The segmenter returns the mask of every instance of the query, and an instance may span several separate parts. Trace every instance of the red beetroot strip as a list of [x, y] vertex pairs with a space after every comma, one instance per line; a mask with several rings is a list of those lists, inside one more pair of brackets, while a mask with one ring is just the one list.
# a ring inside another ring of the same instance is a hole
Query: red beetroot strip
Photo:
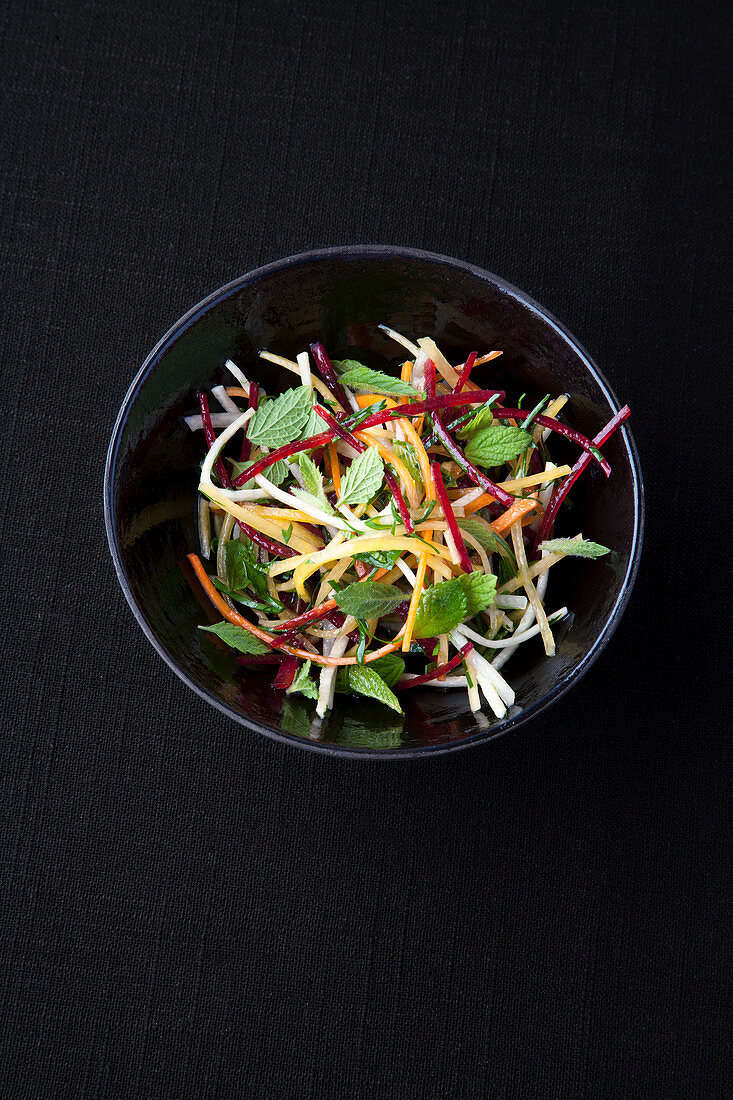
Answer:
[[[209, 411], [208, 398], [205, 392], [198, 392], [198, 398], [205, 437], [208, 449], [211, 449], [216, 439]], [[230, 489], [233, 487], [225, 465], [223, 460], [220, 456], [215, 463], [215, 469], [220, 482], [223, 487]]]
[[[384, 474], [385, 480], [393, 496], [407, 533], [414, 533], [414, 525], [408, 508], [403, 496], [399, 485], [393, 473], [385, 467]], [[320, 405], [316, 405], [315, 409], [317, 413], [331, 429], [335, 433], [352, 446], [357, 452], [362, 453], [366, 450], [366, 445], [359, 440], [324, 409]]]
[[[250, 382], [249, 386], [248, 399], [249, 408], [255, 411], [258, 409], [259, 401], [259, 388], [256, 383]], [[248, 437], [247, 425], [243, 430], [243, 435], [239, 461], [243, 462], [249, 459], [251, 452], [251, 443]]]
[[[558, 510], [573, 485], [590, 462], [592, 456], [588, 453], [584, 453], [572, 468], [570, 473], [560, 485], [556, 485], [552, 496], [534, 540], [533, 551], [546, 539], [551, 531]], [[629, 406], [624, 406], [594, 438], [593, 443], [597, 447], [603, 445], [616, 430], [630, 415], [630, 410]]]
[[465, 363], [454, 388], [454, 393], [460, 393], [464, 388], [468, 381], [478, 353], [474, 351], [470, 353]]
[[463, 660], [468, 653], [474, 648], [472, 642], [467, 642], [449, 661], [422, 675], [406, 680], [398, 682], [396, 686], [399, 689], [405, 689], [419, 686], [439, 678], [454, 670]]
[[[433, 413], [441, 409], [463, 405], [485, 403], [494, 397], [502, 401], [505, 396], [504, 391], [473, 391], [465, 394], [448, 394], [428, 400], [411, 404], [399, 405], [393, 408], [372, 414], [358, 425], [361, 430], [385, 423], [391, 419], [406, 417], [410, 418], [426, 413]], [[286, 459], [304, 450], [312, 450], [325, 446], [333, 440], [335, 431], [328, 431], [316, 435], [302, 441], [295, 441], [274, 450], [263, 456], [240, 474], [233, 483], [236, 488], [263, 471], [280, 459]]]
[[277, 690], [283, 690], [289, 687], [292, 683], [298, 670], [299, 660], [296, 656], [286, 655], [283, 659], [275, 676], [272, 682], [272, 687]]
[[[538, 415], [534, 419], [533, 423], [549, 429], [564, 436], [582, 447], [584, 451], [598, 463], [606, 476], [610, 476], [611, 470], [610, 466], [603, 456], [599, 458], [592, 454], [591, 448], [596, 445], [585, 436], [554, 418]], [[498, 419], [506, 419], [525, 420], [530, 416], [530, 412], [517, 409], [496, 408], [495, 415]]]
[[440, 464], [436, 461], [431, 468], [436, 494], [459, 556], [461, 569], [466, 573], [470, 573], [472, 569], [463, 537], [457, 523], [453, 509], [447, 495], [443, 481]]
[[332, 365], [321, 342], [315, 342], [310, 345], [310, 350], [316, 362], [320, 375], [344, 410], [347, 411], [351, 408], [344, 388], [338, 380]]
[[440, 416], [436, 413], [433, 417], [433, 424], [436, 436], [457, 463], [468, 473], [469, 477], [488, 494], [492, 495], [507, 508], [513, 504], [515, 498], [491, 480], [474, 466], [467, 458], [462, 450], [449, 434], [442, 422]]

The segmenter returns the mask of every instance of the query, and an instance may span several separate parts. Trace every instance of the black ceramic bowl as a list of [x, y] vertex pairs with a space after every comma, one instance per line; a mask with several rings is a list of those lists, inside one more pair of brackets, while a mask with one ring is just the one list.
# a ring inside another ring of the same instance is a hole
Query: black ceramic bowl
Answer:
[[315, 740], [311, 727], [315, 703], [270, 690], [269, 677], [239, 667], [196, 629], [208, 620], [206, 603], [185, 567], [185, 553], [197, 550], [196, 489], [203, 437], [188, 431], [181, 418], [196, 409], [196, 391], [224, 380], [223, 361], [229, 356], [271, 393], [294, 381], [256, 356], [260, 347], [291, 355], [319, 338], [334, 358], [345, 358], [351, 349], [367, 349], [397, 362], [401, 348], [384, 338], [376, 326], [382, 321], [411, 337], [431, 335], [454, 362], [471, 350], [503, 349], [503, 357], [477, 371], [476, 378], [506, 389], [511, 398], [526, 392], [527, 402], [546, 393], [569, 392], [568, 418], [591, 438], [619, 407], [615, 397], [587, 353], [547, 312], [521, 292], [486, 271], [446, 257], [399, 247], [353, 246], [311, 252], [278, 261], [239, 278], [208, 297], [177, 322], [146, 359], [123, 402], [110, 442], [105, 477], [105, 515], [110, 548], [122, 588], [142, 629], [169, 666], [201, 696], [250, 730], [323, 752], [386, 758], [442, 752], [477, 744], [517, 727], [539, 713], [577, 682], [606, 645], [622, 613], [635, 578], [642, 540], [643, 492], [637, 452], [628, 428], [618, 431], [603, 449], [614, 470], [608, 481], [593, 463], [573, 493], [574, 509], [556, 533], [582, 533], [614, 550], [601, 560], [563, 562], [554, 569], [547, 594], [551, 606], [568, 605], [573, 625], [559, 632], [557, 657], [546, 660], [538, 638], [522, 646], [504, 669], [516, 692], [517, 704], [503, 720], [470, 712], [465, 691], [414, 690], [404, 694], [405, 722], [378, 703], [341, 695]]

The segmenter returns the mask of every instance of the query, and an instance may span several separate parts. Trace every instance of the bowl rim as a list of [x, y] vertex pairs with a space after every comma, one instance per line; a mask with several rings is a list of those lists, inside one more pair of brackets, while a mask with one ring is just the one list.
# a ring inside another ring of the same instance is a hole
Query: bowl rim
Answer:
[[634, 525], [632, 545], [627, 568], [616, 599], [597, 638], [577, 667], [530, 707], [487, 728], [453, 742], [433, 745], [417, 745], [383, 750], [333, 745], [292, 735], [240, 714], [191, 679], [160, 642], [135, 599], [126, 575], [118, 542], [113, 509], [113, 487], [123, 428], [139, 391], [168, 347], [214, 304], [224, 300], [245, 286], [259, 281], [286, 268], [332, 258], [397, 257], [443, 265], [491, 283], [503, 293], [518, 300], [548, 323], [579, 357], [600, 388], [613, 415], [621, 407], [615, 393], [591, 356], [580, 343], [554, 315], [530, 296], [502, 278], [477, 265], [441, 254], [407, 246], [366, 244], [362, 245], [340, 245], [309, 250], [281, 258], [251, 270], [210, 293], [175, 322], [147, 355], [129, 387], [116, 417], [107, 452], [104, 474], [104, 516], [108, 545], [122, 591], [139, 625], [153, 647], [175, 674], [198, 695], [228, 717], [248, 729], [285, 744], [332, 756], [374, 760], [423, 758], [453, 752], [491, 741], [535, 718], [575, 686], [596, 661], [614, 633], [628, 603], [639, 569], [645, 522], [645, 498], [639, 455], [628, 421], [622, 425], [621, 434], [629, 457], [634, 495]]

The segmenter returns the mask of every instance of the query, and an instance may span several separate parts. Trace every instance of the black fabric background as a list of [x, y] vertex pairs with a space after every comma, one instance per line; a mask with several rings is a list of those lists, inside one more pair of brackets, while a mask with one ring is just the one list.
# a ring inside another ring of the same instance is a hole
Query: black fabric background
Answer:
[[[498, 1098], [726, 1096], [724, 917], [726, 913], [727, 609], [726, 395], [731, 342], [729, 287], [727, 5], [598, 0], [582, 3], [374, 0], [181, 3], [133, 0], [16, 0], [2, 14], [3, 453], [3, 778], [2, 1095], [14, 1097]], [[410, 244], [468, 259], [500, 274], [542, 301], [586, 344], [633, 413], [649, 497], [646, 548], [636, 591], [616, 637], [581, 685], [528, 728], [481, 749], [415, 763], [363, 764], [297, 752], [245, 732], [197, 699], [155, 656], [122, 599], [106, 548], [101, 505], [103, 460], [115, 413], [144, 355], [173, 321], [211, 290], [260, 263], [313, 246], [361, 242]]]

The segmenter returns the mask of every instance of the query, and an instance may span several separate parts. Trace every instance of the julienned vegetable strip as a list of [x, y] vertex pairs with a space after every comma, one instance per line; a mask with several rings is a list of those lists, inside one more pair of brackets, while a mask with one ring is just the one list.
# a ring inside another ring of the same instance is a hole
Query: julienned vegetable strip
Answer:
[[[203, 592], [224, 621], [211, 625], [219, 644], [229, 644], [243, 668], [277, 664], [273, 688], [315, 699], [319, 720], [333, 704], [338, 667], [353, 668], [337, 689], [365, 693], [399, 711], [399, 702], [390, 687], [463, 687], [473, 710], [486, 706], [500, 719], [515, 700], [514, 690], [497, 670], [523, 642], [532, 651], [534, 633], [539, 629], [549, 658], [555, 649], [544, 605], [550, 566], [563, 558], [595, 558], [609, 551], [579, 534], [551, 543], [541, 560], [528, 565], [528, 547], [546, 539], [566, 493], [593, 458], [608, 474], [610, 467], [597, 449], [629, 414], [624, 407], [592, 442], [555, 418], [567, 398], [546, 396], [529, 411], [498, 406], [504, 391], [478, 389], [470, 373], [502, 352], [472, 353], [455, 369], [430, 337], [414, 342], [389, 331], [415, 358], [402, 363], [400, 377], [351, 361], [341, 382], [320, 342], [290, 360], [265, 350], [260, 354], [296, 375], [300, 385], [270, 399], [231, 364], [239, 387], [211, 387], [224, 412], [212, 419], [206, 394], [199, 395], [200, 415], [185, 418], [191, 430], [204, 429], [207, 447], [199, 482], [201, 547], [211, 553], [212, 534], [217, 533], [216, 577], [211, 579], [196, 554], [189, 558]], [[555, 465], [549, 451], [552, 430], [583, 448], [574, 467]], [[239, 477], [228, 472], [239, 432]], [[326, 430], [308, 435], [315, 413]], [[245, 397], [250, 407], [242, 413], [231, 397]], [[491, 663], [478, 650], [500, 650]], [[501, 584], [493, 572], [493, 562], [500, 562]], [[524, 587], [527, 597], [506, 595]], [[313, 401], [316, 389], [328, 407]], [[417, 401], [402, 395], [423, 391]]]
[[[187, 556], [204, 590], [214, 605], [228, 621], [246, 630], [259, 640], [285, 653], [329, 667], [358, 664], [356, 657], [331, 658], [284, 644], [280, 639], [256, 627], [248, 620], [228, 606], [211, 582], [200, 559], [194, 553]], [[398, 649], [402, 642], [401, 635], [398, 639], [365, 656], [364, 663], [370, 663]]]
[[[202, 422], [207, 445], [209, 449], [215, 444], [216, 437], [211, 420], [207, 395], [203, 391], [197, 394], [199, 402]], [[223, 460], [219, 457], [215, 463], [215, 469], [220, 482], [223, 487], [230, 489], [232, 488], [232, 483]]]
[[431, 470], [438, 501], [441, 507], [460, 560], [460, 566], [464, 573], [471, 573], [471, 566], [464, 540], [458, 525], [444, 486], [440, 464], [436, 462], [432, 464]]
[[[473, 391], [462, 395], [447, 394], [428, 401], [398, 406], [371, 415], [358, 425], [362, 430], [386, 423], [391, 420], [406, 417], [415, 417], [426, 412], [434, 412], [439, 409], [468, 404], [485, 403], [493, 397], [501, 399], [505, 396], [503, 391]], [[305, 450], [313, 450], [326, 446], [333, 440], [335, 433], [330, 431], [315, 435], [304, 440], [285, 444], [262, 456], [238, 476], [233, 483], [236, 489], [281, 459], [286, 459]]]
[[[248, 402], [249, 406], [253, 411], [257, 411], [259, 404], [259, 387], [254, 383], [250, 383], [248, 393]], [[249, 459], [251, 452], [251, 443], [248, 437], [247, 431], [245, 427], [243, 435], [240, 452], [240, 462], [244, 462]]]
[[403, 689], [411, 688], [423, 685], [446, 675], [461, 664], [474, 647], [470, 641], [463, 645], [451, 659], [443, 664], [424, 674], [411, 677], [410, 679], [400, 681], [397, 685], [398, 688]]
[[491, 494], [507, 508], [512, 505], [514, 498], [475, 467], [466, 457], [462, 450], [449, 434], [443, 425], [437, 411], [433, 417], [434, 430], [440, 441], [452, 457], [468, 474], [470, 478], [486, 492]]
[[470, 353], [465, 363], [454, 388], [454, 393], [460, 393], [465, 387], [468, 382], [470, 375], [477, 358], [477, 354], [475, 351]]
[[315, 360], [320, 373], [335, 398], [346, 412], [351, 408], [344, 388], [338, 380], [332, 365], [321, 342], [315, 342], [310, 345], [310, 350]]
[[[585, 452], [573, 466], [570, 473], [564, 481], [556, 487], [534, 541], [534, 550], [546, 539], [551, 531], [555, 518], [560, 507], [575, 482], [590, 463], [591, 455]], [[624, 421], [630, 417], [630, 407], [626, 404], [618, 412], [594, 438], [593, 443], [597, 447], [603, 445]]]
[[[329, 413], [317, 404], [315, 410], [321, 419], [330, 427], [333, 432], [339, 436], [359, 453], [366, 451], [366, 445], [354, 436], [349, 430], [345, 428]], [[391, 472], [385, 469], [384, 478], [393, 496], [403, 522], [408, 533], [413, 533], [414, 525], [408, 508], [400, 489], [399, 485]]]
[[[593, 453], [595, 445], [585, 436], [558, 420], [546, 416], [538, 415], [533, 418], [533, 424], [539, 425], [564, 436], [579, 445], [588, 455], [589, 459], [593, 458], [608, 477], [612, 471], [608, 462], [602, 455]], [[533, 413], [519, 409], [509, 409], [501, 407], [496, 409], [496, 416], [500, 419], [527, 420]]]

